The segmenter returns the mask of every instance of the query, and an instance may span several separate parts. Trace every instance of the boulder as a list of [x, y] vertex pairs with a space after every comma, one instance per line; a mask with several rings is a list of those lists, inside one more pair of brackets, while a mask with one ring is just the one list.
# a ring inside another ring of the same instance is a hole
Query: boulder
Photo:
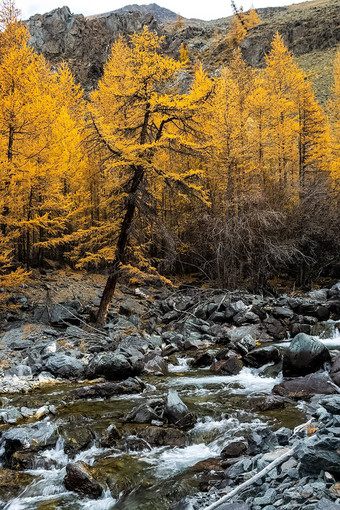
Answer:
[[66, 475], [64, 479], [64, 484], [67, 490], [73, 491], [89, 497], [93, 499], [97, 499], [101, 497], [105, 488], [95, 479], [94, 474], [94, 470], [89, 465], [82, 461], [77, 461], [77, 462], [68, 464], [66, 467]]
[[117, 441], [121, 439], [121, 434], [119, 430], [117, 428], [115, 424], [111, 424], [104, 432], [101, 441], [101, 445], [105, 447], [109, 447], [110, 448], [116, 445]]
[[49, 372], [56, 377], [59, 377], [67, 379], [73, 379], [81, 377], [84, 373], [84, 367], [83, 363], [74, 357], [63, 354], [56, 354], [48, 358], [45, 364], [45, 370]]
[[28, 425], [27, 427], [21, 427], [9, 429], [2, 434], [2, 445], [4, 449], [4, 458], [6, 465], [10, 464], [12, 455], [17, 451], [26, 450], [28, 449], [37, 451], [49, 447], [55, 446], [58, 438], [56, 424], [47, 421], [37, 423]]
[[155, 373], [159, 373], [166, 374], [168, 370], [168, 366], [166, 360], [162, 357], [158, 355], [156, 355], [151, 359], [146, 362], [144, 366], [144, 373], [149, 374]]
[[283, 361], [283, 376], [299, 376], [308, 374], [316, 371], [321, 368], [326, 361], [330, 361], [330, 355], [328, 349], [317, 339], [304, 333], [300, 333], [292, 340], [288, 349], [284, 352]]
[[73, 301], [53, 305], [49, 307], [45, 306], [35, 308], [34, 313], [34, 321], [45, 323], [49, 323], [54, 326], [63, 327], [67, 327], [70, 325], [80, 325], [80, 319], [79, 315], [80, 305], [78, 301]]
[[104, 377], [109, 380], [121, 380], [141, 372], [142, 364], [139, 370], [132, 366], [124, 355], [116, 352], [105, 352], [95, 355], [94, 357], [90, 362], [87, 368], [87, 374], [89, 378]]
[[246, 335], [238, 341], [236, 343], [237, 350], [243, 355], [248, 353], [250, 351], [256, 347], [256, 340], [250, 335]]
[[184, 432], [180, 430], [173, 428], [171, 428], [150, 426], [140, 431], [139, 430], [137, 435], [144, 440], [153, 447], [171, 446], [172, 447], [184, 447], [186, 443], [186, 436]]
[[95, 438], [95, 435], [91, 429], [81, 424], [76, 426], [73, 422], [66, 425], [59, 426], [59, 432], [61, 436], [65, 439], [64, 450], [68, 455], [72, 457], [81, 451], [88, 448]]
[[332, 382], [328, 375], [324, 373], [318, 373], [314, 374], [311, 374], [304, 377], [295, 378], [281, 383], [273, 387], [273, 393], [278, 395], [295, 398], [310, 398], [318, 394], [332, 394], [336, 393], [336, 389], [330, 384]]
[[339, 394], [335, 394], [322, 399], [319, 403], [323, 407], [331, 414], [334, 415], [340, 415], [340, 396]]
[[250, 432], [248, 438], [248, 451], [250, 455], [255, 455], [259, 453], [264, 453], [272, 450], [278, 446], [278, 441], [276, 436], [272, 430], [268, 427], [263, 427], [265, 428], [258, 429]]
[[235, 352], [227, 359], [214, 362], [210, 368], [213, 373], [221, 375], [236, 375], [241, 372], [243, 367], [243, 363], [239, 356]]
[[170, 389], [167, 396], [165, 400], [165, 415], [169, 423], [174, 425], [177, 427], [185, 429], [193, 426], [196, 420], [194, 414], [190, 413], [187, 407], [183, 402], [178, 395], [177, 391]]
[[338, 477], [340, 473], [340, 438], [329, 435], [314, 434], [316, 435], [307, 438], [298, 445], [297, 454], [300, 461], [299, 470], [300, 476], [305, 476], [318, 475], [322, 471], [326, 471]]
[[277, 340], [281, 340], [286, 337], [286, 333], [288, 329], [288, 325], [285, 324], [283, 320], [282, 321], [278, 319], [273, 317], [270, 317], [264, 321], [269, 336]]
[[279, 363], [281, 360], [281, 355], [279, 351], [276, 347], [272, 346], [256, 349], [249, 352], [243, 357], [244, 365], [251, 367], [258, 368], [269, 363]]
[[74, 389], [70, 393], [71, 398], [78, 399], [104, 398], [108, 398], [114, 395], [139, 393], [143, 390], [144, 386], [141, 381], [136, 378], [129, 378], [124, 381], [118, 383], [108, 382], [96, 384], [90, 386], [86, 386]]
[[226, 343], [230, 342], [235, 343], [241, 341], [245, 336], [249, 335], [256, 339], [263, 337], [263, 334], [258, 324], [242, 326], [235, 328], [235, 327], [225, 331], [223, 338], [223, 342], [221, 343]]
[[139, 423], [150, 423], [154, 421], [160, 421], [162, 418], [163, 410], [162, 401], [155, 401], [151, 402], [144, 403], [139, 406], [134, 407], [130, 412], [125, 415], [124, 421], [128, 422]]
[[277, 409], [281, 409], [285, 408], [285, 403], [284, 398], [274, 395], [268, 395], [261, 397], [255, 398], [250, 400], [249, 405], [250, 408], [255, 411], [268, 411]]
[[206, 351], [200, 351], [196, 353], [195, 357], [190, 364], [194, 368], [206, 367], [211, 365], [214, 359], [212, 354]]
[[244, 454], [247, 450], [247, 444], [243, 441], [233, 441], [223, 448], [220, 455], [223, 460], [231, 458], [239, 457]]

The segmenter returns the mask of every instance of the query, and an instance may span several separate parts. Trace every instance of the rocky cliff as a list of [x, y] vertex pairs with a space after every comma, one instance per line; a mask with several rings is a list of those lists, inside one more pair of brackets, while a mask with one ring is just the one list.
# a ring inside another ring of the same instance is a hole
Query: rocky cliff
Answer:
[[86, 90], [93, 88], [102, 74], [104, 64], [107, 59], [111, 46], [120, 34], [131, 34], [136, 31], [140, 31], [144, 24], [151, 29], [157, 29], [157, 23], [151, 14], [144, 15], [138, 11], [126, 12], [121, 14], [113, 12], [87, 18], [82, 15], [73, 15], [68, 7], [61, 7], [43, 15], [37, 14], [28, 19], [28, 25], [31, 36], [30, 43], [38, 53], [42, 53], [54, 66], [63, 61], [68, 62], [73, 73]]
[[[37, 52], [45, 55], [54, 65], [63, 60], [67, 61], [79, 82], [88, 90], [94, 87], [102, 73], [111, 46], [120, 34], [130, 34], [141, 29], [145, 25], [165, 35], [165, 51], [171, 55], [177, 57], [181, 42], [189, 45], [191, 57], [199, 57], [210, 71], [214, 71], [226, 62], [228, 57], [223, 39], [232, 18], [209, 21], [186, 19], [176, 24], [177, 14], [151, 3], [149, 6], [130, 5], [116, 11], [88, 17], [72, 14], [67, 6], [42, 15], [36, 14], [27, 21], [31, 35], [31, 43]], [[314, 80], [321, 99], [326, 99], [331, 81], [333, 58], [340, 39], [340, 0], [315, 0], [286, 7], [259, 9], [261, 23], [250, 31], [242, 46], [243, 55], [252, 66], [263, 66], [264, 55], [268, 52], [273, 35], [278, 31], [282, 34], [287, 45]]]

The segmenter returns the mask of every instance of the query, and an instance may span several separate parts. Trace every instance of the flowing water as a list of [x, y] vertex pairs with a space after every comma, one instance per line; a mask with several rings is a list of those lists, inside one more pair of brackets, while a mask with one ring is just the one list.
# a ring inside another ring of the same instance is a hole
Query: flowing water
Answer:
[[[193, 493], [208, 485], [207, 475], [200, 475], [191, 467], [200, 461], [219, 456], [221, 449], [235, 438], [242, 438], [254, 427], [264, 426], [268, 423], [277, 428], [283, 425], [291, 427], [303, 422], [303, 412], [295, 407], [263, 413], [257, 413], [247, 410], [246, 402], [252, 397], [270, 393], [274, 385], [282, 379], [274, 369], [272, 377], [266, 375], [272, 367], [263, 367], [259, 370], [245, 368], [236, 376], [223, 376], [213, 375], [207, 370], [191, 370], [187, 358], [180, 358], [177, 365], [170, 365], [168, 377], [155, 377], [144, 379], [147, 384], [143, 394], [116, 396], [104, 401], [100, 399], [69, 402], [63, 406], [62, 401], [68, 397], [72, 385], [52, 385], [25, 395], [9, 395], [8, 405], [19, 407], [24, 405], [35, 409], [47, 403], [58, 406], [57, 416], [42, 420], [55, 422], [60, 426], [71, 422], [76, 427], [90, 426], [98, 438], [111, 422], [123, 427], [125, 436], [130, 430], [132, 439], [138, 426], [122, 424], [122, 416], [134, 407], [151, 398], [164, 398], [169, 388], [176, 389], [182, 399], [197, 416], [196, 424], [188, 434], [187, 444], [183, 447], [162, 447], [152, 448], [147, 442], [136, 448], [132, 440], [124, 450], [100, 447], [99, 441], [94, 441], [89, 448], [71, 457], [65, 453], [63, 439], [59, 438], [55, 447], [36, 454], [35, 462], [36, 468], [27, 472], [37, 478], [22, 491], [20, 495], [8, 502], [0, 502], [0, 508], [8, 510], [74, 510], [94, 507], [98, 510], [121, 509], [168, 509], [173, 502], [188, 494]], [[119, 474], [118, 493], [114, 499], [108, 490], [98, 501], [88, 500], [66, 490], [63, 484], [67, 463], [82, 460], [97, 468], [99, 472]]]

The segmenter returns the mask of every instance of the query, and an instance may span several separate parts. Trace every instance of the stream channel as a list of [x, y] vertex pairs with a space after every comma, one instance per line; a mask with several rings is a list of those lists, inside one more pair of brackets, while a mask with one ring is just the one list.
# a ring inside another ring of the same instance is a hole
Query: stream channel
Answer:
[[[59, 437], [55, 447], [36, 452], [34, 468], [26, 471], [36, 478], [16, 497], [7, 502], [0, 502], [0, 508], [6, 510], [69, 510], [88, 509], [103, 510], [119, 509], [167, 510], [182, 497], [208, 488], [214, 479], [214, 472], [200, 472], [192, 467], [199, 461], [219, 456], [221, 449], [236, 438], [246, 437], [249, 430], [268, 425], [275, 429], [283, 426], [293, 428], [305, 421], [304, 403], [287, 405], [285, 409], [263, 412], [254, 412], [247, 409], [246, 401], [255, 396], [271, 393], [272, 387], [283, 379], [277, 366], [265, 366], [258, 369], [243, 368], [237, 376], [224, 376], [214, 375], [207, 369], [191, 370], [188, 358], [178, 357], [178, 365], [170, 364], [168, 376], [142, 378], [147, 388], [140, 394], [114, 396], [107, 400], [67, 401], [70, 390], [82, 384], [56, 384], [44, 386], [27, 395], [19, 394], [6, 395], [8, 405], [19, 408], [23, 406], [36, 409], [44, 405], [56, 405], [57, 415], [43, 418], [40, 423], [57, 424], [58, 428], [68, 424], [72, 428], [90, 428], [99, 439], [111, 423], [122, 429], [125, 439], [124, 448], [103, 448], [98, 438], [85, 450], [70, 456], [64, 452], [64, 439]], [[135, 406], [154, 398], [163, 399], [170, 388], [177, 390], [180, 397], [197, 417], [196, 425], [187, 433], [186, 445], [182, 447], [151, 447], [147, 442], [136, 439], [136, 430], [144, 425], [122, 423], [122, 417]], [[99, 500], [84, 499], [74, 492], [67, 491], [63, 484], [67, 463], [82, 460], [104, 473], [112, 473], [118, 477], [119, 492], [114, 499], [108, 489]], [[339, 337], [322, 341], [331, 349], [340, 347]], [[16, 426], [23, 428], [30, 426], [27, 422]], [[2, 431], [14, 426], [3, 425]], [[282, 349], [288, 343], [280, 343]]]

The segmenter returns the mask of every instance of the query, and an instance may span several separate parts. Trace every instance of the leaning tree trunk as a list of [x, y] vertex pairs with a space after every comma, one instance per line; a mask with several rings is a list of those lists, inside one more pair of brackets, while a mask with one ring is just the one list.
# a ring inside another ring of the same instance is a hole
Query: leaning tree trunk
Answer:
[[113, 297], [119, 276], [120, 266], [125, 263], [126, 253], [131, 228], [136, 208], [137, 193], [144, 176], [144, 168], [141, 166], [134, 166], [134, 173], [126, 204], [126, 209], [117, 244], [116, 249], [115, 257], [111, 267], [109, 276], [102, 296], [98, 313], [96, 323], [101, 326], [105, 325], [107, 315], [110, 304]]

